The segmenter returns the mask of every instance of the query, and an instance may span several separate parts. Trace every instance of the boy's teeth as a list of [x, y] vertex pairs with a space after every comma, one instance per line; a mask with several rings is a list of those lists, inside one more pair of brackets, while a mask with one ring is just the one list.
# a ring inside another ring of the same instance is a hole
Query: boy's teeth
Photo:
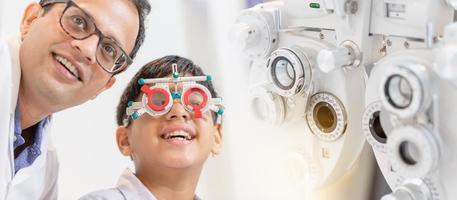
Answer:
[[[175, 131], [173, 132], [167, 133], [164, 138], [167, 139], [171, 139], [171, 138], [175, 139], [184, 140], [190, 140], [192, 139], [190, 135], [186, 132], [182, 131]], [[182, 137], [179, 137], [180, 136]]]
[[79, 76], [78, 71], [74, 65], [65, 58], [60, 56], [56, 56], [56, 59], [62, 64], [74, 75], [78, 78], [79, 78]]

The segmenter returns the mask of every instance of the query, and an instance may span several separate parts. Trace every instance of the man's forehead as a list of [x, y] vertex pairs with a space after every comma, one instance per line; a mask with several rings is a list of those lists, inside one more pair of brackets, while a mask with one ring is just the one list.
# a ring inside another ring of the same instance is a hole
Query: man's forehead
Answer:
[[139, 22], [138, 15], [135, 5], [129, 0], [74, 0], [74, 2], [90, 16], [94, 21], [97, 27], [104, 35], [113, 39], [126, 50], [131, 50], [137, 35]]

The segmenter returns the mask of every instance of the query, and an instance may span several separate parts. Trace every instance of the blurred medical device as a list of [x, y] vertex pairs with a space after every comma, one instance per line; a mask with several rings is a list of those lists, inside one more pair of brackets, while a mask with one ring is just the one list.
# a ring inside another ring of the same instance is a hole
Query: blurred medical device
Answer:
[[457, 167], [455, 149], [457, 138], [455, 134], [455, 105], [457, 94], [455, 88], [456, 62], [452, 61], [456, 55], [456, 24], [453, 24], [456, 1], [434, 0], [406, 1], [391, 1], [374, 1], [371, 22], [370, 34], [384, 36], [384, 46], [381, 50], [385, 55], [382, 59], [376, 62], [371, 72], [366, 91], [365, 103], [366, 107], [362, 123], [363, 129], [367, 140], [372, 146], [376, 159], [385, 178], [393, 192], [383, 197], [382, 200], [422, 200], [455, 199], [457, 195], [455, 189], [457, 178], [451, 170]]

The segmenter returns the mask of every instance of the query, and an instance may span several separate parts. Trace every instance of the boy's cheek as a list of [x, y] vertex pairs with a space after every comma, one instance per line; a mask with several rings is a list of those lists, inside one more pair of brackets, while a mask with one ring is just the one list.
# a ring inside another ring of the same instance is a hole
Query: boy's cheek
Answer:
[[202, 114], [200, 118], [195, 117], [195, 114], [192, 114], [192, 120], [196, 123], [201, 123], [203, 121], [207, 121], [209, 116], [208, 117], [208, 112], [206, 112]]

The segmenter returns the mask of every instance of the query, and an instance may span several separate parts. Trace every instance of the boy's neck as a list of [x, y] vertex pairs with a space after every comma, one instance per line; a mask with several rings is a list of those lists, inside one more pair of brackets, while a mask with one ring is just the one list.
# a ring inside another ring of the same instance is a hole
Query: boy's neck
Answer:
[[145, 185], [158, 200], [165, 199], [188, 200], [194, 199], [196, 187], [198, 183], [199, 178], [202, 168], [202, 166], [198, 167], [182, 169], [159, 168], [147, 168], [147, 170], [142, 170], [137, 168], [137, 172], [136, 175], [141, 182]]

